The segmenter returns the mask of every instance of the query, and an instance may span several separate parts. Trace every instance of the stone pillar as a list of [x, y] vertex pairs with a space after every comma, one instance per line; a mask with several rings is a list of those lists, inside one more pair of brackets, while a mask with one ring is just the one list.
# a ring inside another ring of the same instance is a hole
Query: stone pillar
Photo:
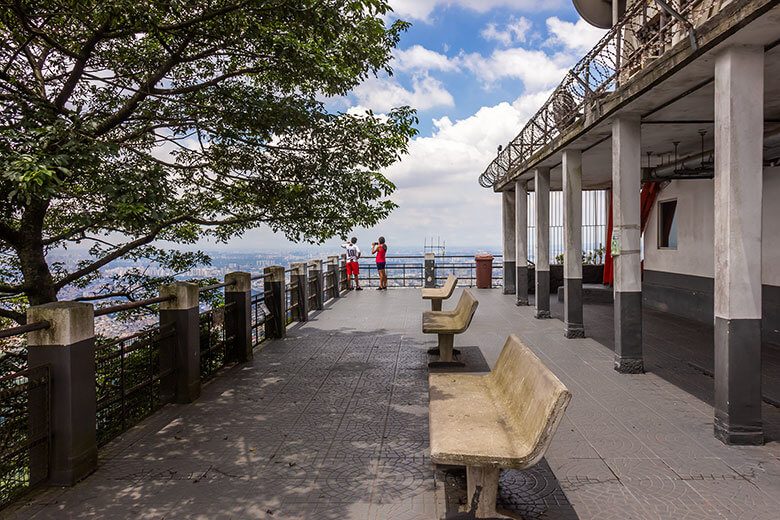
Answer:
[[190, 403], [197, 399], [201, 392], [200, 369], [199, 293], [197, 284], [186, 282], [176, 282], [172, 284], [161, 286], [160, 293], [161, 297], [173, 296], [175, 299], [160, 303], [159, 318], [161, 330], [174, 329], [174, 334], [162, 340], [160, 348], [160, 367], [162, 373], [173, 371], [161, 379], [161, 402]]
[[271, 313], [271, 317], [266, 317], [265, 324], [265, 338], [284, 338], [286, 335], [286, 305], [285, 282], [285, 269], [281, 266], [271, 266], [264, 268], [264, 287], [265, 303]]
[[516, 255], [515, 230], [515, 194], [509, 190], [502, 193], [503, 250], [503, 294], [515, 294], [516, 289], [515, 284], [516, 268], [515, 253]]
[[51, 437], [49, 483], [53, 485], [71, 486], [94, 471], [97, 466], [95, 343], [94, 330], [94, 312], [92, 304], [72, 302], [57, 302], [28, 308], [27, 313], [28, 323], [47, 321], [51, 324], [49, 328], [28, 333], [28, 367], [33, 368], [49, 364], [50, 386], [50, 409], [31, 410], [31, 414], [42, 414], [33, 421], [40, 424], [39, 419], [47, 419], [43, 414], [49, 414]]
[[762, 314], [761, 285], [762, 218], [764, 70], [764, 47], [731, 46], [720, 53], [715, 61], [715, 101], [714, 270], [714, 308], [715, 436], [726, 444], [760, 444], [764, 441], [761, 413], [761, 318]]
[[622, 373], [640, 373], [644, 372], [642, 342], [641, 230], [640, 200], [641, 180], [641, 146], [640, 115], [617, 117], [612, 124], [612, 176], [613, 198], [613, 233], [619, 237], [619, 254], [614, 256], [614, 314], [615, 370]]
[[298, 306], [295, 314], [297, 321], [302, 322], [308, 321], [309, 302], [309, 288], [308, 279], [307, 262], [296, 262], [291, 264], [291, 284], [297, 284], [297, 288], [295, 292], [297, 296]]
[[323, 263], [321, 259], [316, 259], [310, 261], [310, 277], [315, 280], [315, 294], [313, 310], [323, 310], [324, 294], [324, 282]]
[[225, 275], [224, 282], [232, 284], [225, 287], [225, 302], [226, 306], [225, 319], [225, 336], [234, 338], [232, 345], [228, 353], [228, 360], [242, 363], [249, 361], [253, 358], [251, 331], [251, 274], [246, 272], [232, 272]]
[[332, 277], [333, 286], [332, 293], [331, 297], [336, 298], [340, 297], [340, 279], [339, 256], [337, 255], [328, 256], [328, 266], [331, 273], [333, 273], [331, 279]]
[[537, 168], [534, 173], [536, 197], [536, 214], [535, 231], [536, 235], [535, 268], [535, 286], [536, 319], [546, 319], [551, 317], [550, 310], [550, 262], [549, 238], [550, 230], [549, 224], [550, 178], [550, 168]]
[[528, 196], [527, 191], [526, 180], [515, 182], [515, 214], [516, 244], [516, 305], [521, 306], [528, 305], [528, 260], [527, 241], [528, 231], [527, 220], [528, 206], [527, 202]]
[[564, 227], [564, 314], [565, 336], [569, 338], [584, 338], [583, 308], [582, 297], [582, 151], [569, 149], [563, 151], [562, 168], [563, 185]]
[[437, 284], [435, 269], [435, 254], [431, 252], [425, 252], [424, 255], [424, 274], [425, 278], [424, 283], [424, 287], [429, 288], [435, 288]]

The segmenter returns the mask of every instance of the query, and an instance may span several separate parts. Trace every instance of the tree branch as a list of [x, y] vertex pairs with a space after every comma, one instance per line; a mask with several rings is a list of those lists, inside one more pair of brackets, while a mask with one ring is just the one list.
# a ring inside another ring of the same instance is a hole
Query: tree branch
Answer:
[[8, 318], [16, 322], [21, 325], [27, 324], [26, 314], [8, 309], [0, 308], [0, 317]]
[[68, 78], [65, 82], [59, 94], [54, 101], [54, 106], [59, 110], [64, 109], [65, 104], [74, 90], [84, 71], [86, 64], [105, 31], [110, 27], [110, 21], [106, 21], [101, 28], [94, 33], [85, 43], [81, 51], [76, 59], [72, 70]]

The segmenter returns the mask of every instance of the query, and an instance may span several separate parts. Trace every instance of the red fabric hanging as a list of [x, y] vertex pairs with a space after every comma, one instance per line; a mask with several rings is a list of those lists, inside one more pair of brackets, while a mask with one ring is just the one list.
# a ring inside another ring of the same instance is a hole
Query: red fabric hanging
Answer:
[[[640, 203], [641, 233], [644, 234], [652, 208], [660, 190], [660, 183], [643, 183], [641, 190]], [[607, 223], [606, 246], [604, 268], [603, 283], [608, 284], [612, 283], [614, 275], [614, 270], [613, 261], [611, 253], [611, 240], [613, 229], [613, 214], [612, 193], [610, 190], [608, 221]]]
[[603, 277], [603, 284], [611, 284], [613, 280], [613, 261], [611, 253], [611, 240], [613, 229], [613, 216], [612, 193], [610, 189], [609, 198], [609, 203], [606, 234], [605, 241], [606, 241], [605, 248], [605, 255]]

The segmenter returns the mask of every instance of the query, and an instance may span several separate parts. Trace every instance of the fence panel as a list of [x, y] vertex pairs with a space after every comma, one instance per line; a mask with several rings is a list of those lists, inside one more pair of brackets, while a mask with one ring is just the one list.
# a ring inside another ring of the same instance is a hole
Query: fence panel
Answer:
[[141, 420], [160, 408], [160, 379], [171, 373], [172, 369], [162, 373], [160, 369], [160, 341], [173, 335], [175, 329], [171, 326], [166, 326], [164, 331], [158, 326], [123, 338], [98, 341], [95, 354], [96, 376], [97, 418], [96, 418], [98, 445], [103, 445]]
[[30, 369], [25, 369], [10, 375], [0, 378], [0, 508], [4, 507], [48, 477], [51, 434], [49, 421], [51, 396], [50, 387], [50, 376], [48, 366], [41, 366]]
[[225, 312], [230, 310], [231, 304], [227, 304], [201, 313], [199, 319], [200, 341], [200, 377], [202, 382], [212, 378], [220, 368], [224, 367], [227, 359], [227, 351], [229, 344], [233, 341], [234, 337], [226, 337], [224, 323]]

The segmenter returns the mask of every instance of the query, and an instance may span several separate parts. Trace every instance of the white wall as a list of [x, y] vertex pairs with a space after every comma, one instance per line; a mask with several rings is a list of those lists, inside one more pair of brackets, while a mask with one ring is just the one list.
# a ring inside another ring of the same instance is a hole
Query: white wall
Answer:
[[[714, 228], [714, 212], [713, 208], [714, 184], [712, 180], [680, 180], [672, 182], [660, 192], [652, 210], [644, 237], [644, 269], [714, 278], [713, 240]], [[780, 286], [780, 167], [764, 169], [764, 179], [762, 239], [762, 284]], [[657, 218], [658, 202], [677, 198], [678, 246], [676, 250], [658, 248], [658, 225]]]

